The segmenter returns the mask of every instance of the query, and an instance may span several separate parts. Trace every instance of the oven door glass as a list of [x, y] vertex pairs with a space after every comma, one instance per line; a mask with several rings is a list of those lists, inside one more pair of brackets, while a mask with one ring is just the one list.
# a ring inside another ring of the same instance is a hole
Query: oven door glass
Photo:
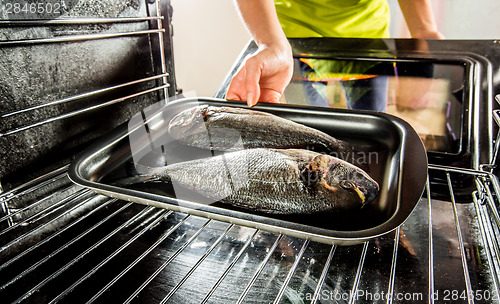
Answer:
[[408, 121], [421, 137], [428, 151], [456, 154], [460, 153], [465, 98], [464, 89], [467, 68], [465, 63], [427, 60], [361, 60], [296, 58], [294, 75], [292, 81], [285, 91], [284, 97], [289, 104], [295, 104], [387, 112]]

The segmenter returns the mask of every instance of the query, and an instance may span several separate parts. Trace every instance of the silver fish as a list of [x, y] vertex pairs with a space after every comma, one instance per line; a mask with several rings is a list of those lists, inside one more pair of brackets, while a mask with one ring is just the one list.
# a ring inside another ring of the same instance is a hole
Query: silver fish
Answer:
[[211, 106], [207, 105], [201, 105], [182, 111], [169, 121], [168, 132], [174, 138], [187, 145], [207, 149], [225, 151], [234, 151], [246, 148], [294, 148], [319, 147], [327, 151], [343, 152], [352, 150], [351, 145], [345, 141], [339, 140], [325, 133], [318, 130], [269, 113], [241, 108]]
[[378, 194], [379, 186], [367, 173], [355, 166], [332, 156], [302, 149], [277, 149], [258, 148], [230, 152], [212, 157], [177, 163], [161, 167], [148, 167], [138, 166], [137, 170], [143, 175], [137, 177], [135, 182], [159, 181], [167, 181], [180, 186], [217, 201], [252, 210], [280, 214], [312, 214], [322, 212], [331, 212], [359, 208], [371, 202]]

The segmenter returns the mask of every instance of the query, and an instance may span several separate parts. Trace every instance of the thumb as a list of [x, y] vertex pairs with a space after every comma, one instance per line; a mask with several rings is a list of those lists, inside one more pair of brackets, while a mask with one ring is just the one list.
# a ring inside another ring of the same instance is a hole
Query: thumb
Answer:
[[255, 105], [258, 101], [260, 97], [260, 86], [259, 84], [261, 76], [262, 70], [260, 65], [251, 57], [246, 64], [246, 71], [245, 86], [247, 95], [246, 97], [248, 106], [251, 107]]

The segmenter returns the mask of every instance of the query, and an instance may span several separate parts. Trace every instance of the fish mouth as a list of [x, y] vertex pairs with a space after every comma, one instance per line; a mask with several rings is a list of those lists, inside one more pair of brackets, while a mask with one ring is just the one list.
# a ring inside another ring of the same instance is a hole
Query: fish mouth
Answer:
[[[371, 195], [367, 198], [366, 193], [368, 192], [363, 189], [358, 188], [360, 187], [354, 186], [356, 187], [351, 188], [357, 195], [361, 201], [360, 200], [361, 205], [361, 209], [362, 208], [368, 204], [374, 199], [376, 195]], [[323, 187], [330, 190], [331, 191], [335, 191], [338, 190], [334, 187], [333, 187], [326, 182], [326, 180], [323, 180], [322, 183]]]
[[354, 190], [361, 200], [361, 203], [363, 207], [365, 206], [366, 202], [366, 197], [363, 191], [357, 187], [356, 187], [352, 190]]
[[372, 202], [377, 196], [381, 187], [377, 184], [379, 183], [374, 182], [374, 188], [365, 189], [364, 187], [360, 189], [361, 188], [356, 188], [355, 190], [358, 194], [358, 195], [363, 197], [362, 208]]
[[[316, 156], [310, 166], [313, 170], [317, 170], [323, 172], [322, 181], [323, 187], [332, 191], [338, 190], [327, 183], [326, 178], [329, 169], [331, 165], [327, 158], [323, 156]], [[349, 188], [356, 193], [360, 200], [362, 207], [369, 203], [376, 196], [369, 195], [368, 199], [367, 201], [367, 197], [368, 191], [365, 190], [354, 184], [350, 184], [353, 186]], [[378, 184], [377, 187], [378, 189]]]
[[193, 124], [193, 122], [197, 122], [201, 118], [204, 120], [208, 110], [208, 106], [206, 104], [205, 106], [201, 106], [193, 108], [190, 113], [186, 113], [186, 111], [181, 112], [172, 118], [170, 122], [168, 127], [168, 131], [171, 132], [179, 127], [185, 128]]

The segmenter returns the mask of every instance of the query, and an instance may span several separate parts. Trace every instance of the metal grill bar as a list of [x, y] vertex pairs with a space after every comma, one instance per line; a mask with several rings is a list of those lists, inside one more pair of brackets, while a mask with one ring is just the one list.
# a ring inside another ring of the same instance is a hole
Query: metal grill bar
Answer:
[[[439, 233], [439, 228], [433, 221], [433, 206], [443, 205], [455, 215], [447, 224], [454, 224], [454, 241], [458, 241], [460, 249], [460, 256], [465, 286], [470, 293], [468, 300], [471, 304], [475, 300], [472, 292], [483, 286], [472, 280], [475, 269], [467, 258], [465, 250], [472, 246], [468, 242], [462, 210], [469, 210], [468, 205], [477, 216], [479, 223], [480, 238], [483, 242], [485, 250], [483, 262], [487, 261], [492, 280], [491, 285], [492, 290], [498, 291], [500, 267], [498, 260], [500, 256], [500, 251], [498, 247], [498, 237], [494, 234], [498, 229], [494, 213], [497, 207], [497, 185], [495, 177], [488, 173], [471, 170], [451, 169], [440, 167], [431, 166], [429, 170], [444, 174], [450, 195], [450, 201], [441, 201], [430, 197], [430, 182], [427, 180], [427, 203], [423, 199], [420, 204], [428, 217], [428, 224], [429, 238], [422, 243], [428, 243], [428, 247], [423, 254], [428, 256], [429, 261], [424, 260], [429, 273], [423, 274], [423, 278], [428, 275], [428, 292], [424, 288], [418, 291], [429, 293], [428, 303], [432, 303], [438, 299], [433, 298], [435, 271], [439, 270], [439, 264], [442, 260], [435, 263], [434, 246], [438, 240], [432, 233]], [[79, 252], [74, 259], [60, 267], [51, 270], [50, 274], [41, 281], [34, 282], [34, 287], [30, 286], [25, 290], [20, 291], [20, 296], [16, 295], [18, 301], [28, 300], [31, 295], [36, 295], [35, 291], [42, 291], [44, 286], [62, 274], [67, 275], [71, 267], [83, 259], [87, 255], [108, 240], [119, 231], [134, 224], [129, 231], [135, 234], [122, 243], [118, 240], [118, 249], [114, 249], [84, 271], [83, 275], [79, 276], [56, 292], [50, 297], [55, 301], [63, 300], [72, 293], [80, 290], [88, 279], [96, 276], [98, 269], [104, 270], [104, 264], [111, 264], [111, 261], [118, 261], [125, 248], [140, 239], [144, 239], [147, 230], [161, 222], [164, 217], [165, 211], [150, 207], [146, 207], [127, 219], [127, 221], [95, 243]], [[295, 255], [289, 264], [282, 264], [271, 258], [277, 254], [286, 252], [282, 245], [288, 244], [288, 237], [269, 233], [260, 237], [266, 240], [266, 248], [268, 252], [256, 261], [255, 266], [249, 273], [249, 280], [246, 286], [242, 286], [242, 292], [236, 296], [239, 302], [255, 300], [249, 298], [257, 288], [261, 288], [259, 279], [268, 267], [279, 267], [284, 279], [273, 281], [279, 283], [269, 302], [284, 302], [290, 299], [285, 297], [290, 295], [288, 291], [299, 287], [291, 283], [304, 259], [305, 252], [319, 244], [307, 241], [301, 243], [301, 249]], [[185, 249], [197, 239], [201, 232], [207, 230], [211, 233], [217, 231], [216, 241], [197, 258], [196, 262], [173, 288], [160, 295], [165, 302], [184, 290], [185, 286], [198, 270], [204, 270], [201, 266], [209, 260], [212, 252], [221, 246], [227, 236], [229, 231], [233, 231], [237, 226], [226, 225], [221, 231], [212, 229], [208, 224], [214, 221], [206, 220], [201, 228], [190, 228], [194, 233], [188, 240], [183, 242], [175, 252], [141, 284], [125, 302], [128, 303], [135, 300], [138, 295], [155, 284], [150, 284], [168, 265], [181, 256]], [[347, 263], [342, 264], [348, 274], [352, 269], [354, 278], [351, 283], [348, 301], [352, 303], [359, 301], [358, 291], [365, 286], [364, 282], [370, 282], [370, 271], [377, 267], [377, 259], [372, 259], [372, 251], [368, 254], [369, 245], [375, 245], [376, 241], [365, 242], [362, 248], [355, 246], [351, 248], [361, 253], [351, 257]], [[97, 231], [105, 221], [112, 224], [115, 217], [126, 213], [125, 209], [132, 211], [129, 207], [138, 205], [128, 203], [112, 214], [94, 224], [62, 246], [54, 249], [29, 266], [12, 280], [0, 288], [0, 292], [7, 291], [7, 288], [13, 288], [15, 283], [19, 284], [21, 278], [29, 277], [44, 268], [40, 266], [64, 253], [67, 248], [92, 231]], [[96, 294], [88, 295], [90, 303], [101, 300], [103, 294], [113, 291], [112, 286], [132, 272], [132, 268], [142, 265], [141, 261], [151, 258], [151, 252], [161, 244], [191, 216], [187, 216], [177, 221], [150, 244], [145, 251], [141, 251], [138, 257], [120, 268], [112, 279], [96, 289]], [[398, 229], [394, 235], [394, 243], [389, 244], [391, 248], [381, 248], [382, 254], [387, 253], [393, 254], [382, 267], [390, 269], [388, 281], [388, 285], [378, 286], [390, 293], [404, 291], [404, 287], [398, 285], [405, 283], [397, 279], [398, 274], [404, 274], [399, 268], [404, 265], [405, 253], [402, 249], [405, 245], [401, 238], [404, 227]], [[239, 267], [248, 267], [245, 263], [239, 264], [243, 256], [247, 259], [246, 253], [250, 254], [249, 247], [260, 231], [255, 229], [245, 242], [243, 246], [216, 278], [208, 277], [215, 282], [201, 298], [202, 303], [217, 301], [215, 290], [225, 283], [232, 284], [233, 274], [238, 276]], [[311, 303], [323, 302], [326, 293], [322, 294], [323, 290], [329, 292], [336, 289], [335, 283], [343, 272], [333, 273], [328, 274], [335, 253], [339, 247], [332, 246], [319, 261], [322, 267], [317, 268], [317, 280], [310, 290], [314, 292]], [[475, 178], [476, 190], [471, 197], [471, 201], [474, 205], [464, 204], [457, 201], [454, 185], [454, 173], [464, 174]], [[27, 254], [22, 252], [5, 263], [13, 266], [13, 260], [20, 262]], [[60, 235], [63, 231], [58, 231], [43, 239], [42, 244], [46, 243]], [[70, 214], [74, 203], [67, 203], [68, 207], [62, 214]], [[89, 216], [97, 210], [105, 210], [102, 204], [99, 208], [93, 209], [84, 215]], [[28, 248], [28, 252], [34, 252], [41, 244], [35, 244]], [[388, 296], [387, 303], [402, 301]], [[340, 253], [345, 252], [351, 247], [342, 247]], [[7, 270], [5, 264], [0, 266], [0, 270]], [[81, 219], [69, 224], [74, 227]], [[388, 242], [384, 242], [382, 246], [389, 247]], [[443, 282], [439, 282], [440, 291], [443, 286]], [[445, 262], [454, 257], [445, 257]], [[107, 206], [115, 200], [107, 201]], [[21, 192], [30, 190], [24, 187]], [[91, 202], [92, 198], [85, 201]], [[373, 254], [377, 254], [376, 249]]]
[[144, 30], [132, 32], [111, 33], [97, 34], [72, 35], [68, 36], [62, 36], [51, 38], [25, 39], [27, 40], [0, 41], [0, 47], [8, 47], [28, 45], [45, 44], [53, 43], [70, 42], [77, 42], [93, 40], [105, 39], [136, 36], [160, 33], [164, 33], [164, 29], [160, 30], [156, 29], [154, 30]]
[[278, 246], [279, 243], [283, 237], [282, 233], [276, 239], [265, 258], [259, 266], [257, 270], [250, 281], [247, 285], [243, 292], [240, 296], [237, 302], [237, 304], [243, 303], [242, 302], [250, 290], [250, 289], [255, 282], [274, 252]]
[[56, 303], [62, 298], [69, 293], [78, 285], [91, 276], [99, 269], [120, 253], [127, 247], [148, 231], [173, 213], [173, 211], [162, 210], [158, 210], [157, 214], [159, 214], [157, 218], [148, 225], [143, 228], [140, 232], [135, 235], [102, 261], [69, 287], [66, 289], [55, 298], [48, 303]]
[[448, 173], [447, 171], [446, 176], [448, 183], [450, 193], [450, 197], [453, 205], [453, 209], [458, 238], [459, 242], [461, 256], [467, 292], [468, 303], [474, 303], [472, 295], [473, 291], [472, 290], [467, 262], [465, 255], [465, 248], [462, 235], [458, 214], [456, 203], [455, 195], [453, 189], [453, 188], [449, 171]]
[[474, 206], [479, 219], [478, 223], [479, 223], [481, 233], [482, 237], [486, 242], [490, 248], [495, 248], [496, 255], [496, 259], [493, 259], [492, 254], [489, 250], [485, 250], [487, 255], [488, 262], [490, 270], [493, 274], [492, 277], [495, 288], [495, 290], [499, 290], [500, 286], [499, 281], [499, 273], [498, 266], [499, 256], [498, 247], [492, 244], [495, 237], [490, 234], [490, 233], [486, 231], [485, 224], [485, 218], [481, 207], [480, 206], [480, 200], [478, 197], [478, 193], [476, 192], [473, 197], [474, 199]]
[[365, 242], [364, 244], [362, 253], [359, 262], [354, 282], [351, 291], [349, 302], [349, 304], [351, 304], [355, 303], [357, 294], [358, 294], [358, 288], [363, 268], [365, 260], [369, 242]]
[[237, 262], [243, 254], [252, 241], [253, 241], [259, 230], [255, 230], [251, 237], [248, 238], [248, 239], [244, 245], [229, 265], [221, 276], [216, 283], [202, 301], [201, 304], [205, 304], [214, 292], [231, 270], [235, 266]]
[[[10, 220], [9, 222], [11, 223], [10, 227], [9, 227], [2, 231], [0, 231], [0, 235], [4, 234], [4, 233], [16, 228], [18, 226], [22, 224], [23, 223], [13, 224], [12, 219], [14, 216], [19, 215], [23, 212], [24, 212], [43, 203], [52, 199], [53, 199], [53, 197], [57, 196], [58, 192], [54, 192], [48, 196], [46, 196], [40, 200], [37, 201], [30, 205], [20, 208], [13, 212], [10, 212], [10, 208], [6, 207], [7, 215], [0, 218], [0, 221]], [[74, 188], [74, 185], [69, 185], [69, 186], [59, 191], [64, 192], [70, 189]], [[30, 220], [40, 214], [35, 214], [30, 218], [26, 219], [25, 222]], [[60, 201], [60, 203], [64, 203], [64, 201]], [[83, 192], [83, 189], [79, 190]], [[54, 205], [51, 207], [55, 207]], [[67, 199], [69, 198], [64, 198]]]
[[[498, 251], [498, 247], [493, 247], [493, 249], [487, 248], [486, 252], [493, 257], [490, 265], [490, 269], [496, 269], [490, 273], [494, 276], [493, 280], [495, 284], [495, 288], [494, 292], [496, 292], [496, 298], [499, 299], [496, 303], [500, 303], [500, 267], [499, 263], [500, 259], [500, 252]], [[488, 218], [486, 211], [478, 205], [480, 212], [482, 218], [487, 221], [483, 221], [484, 227], [486, 231], [485, 235], [487, 240], [484, 242], [488, 244], [495, 243], [498, 237], [491, 226], [491, 224], [487, 222]]]
[[497, 178], [494, 177], [496, 176], [490, 173], [487, 178], [488, 178], [488, 183], [492, 185], [495, 195], [495, 197], [500, 198], [500, 187], [499, 182]]
[[49, 118], [32, 124], [9, 130], [7, 130], [2, 133], [0, 133], [0, 137], [11, 135], [16, 133], [36, 127], [49, 123], [64, 119], [92, 111], [115, 104], [123, 101], [129, 99], [142, 95], [161, 90], [169, 87], [169, 84], [157, 87], [146, 90], [123, 97], [104, 102], [100, 104], [67, 113]]
[[[158, 34], [158, 39], [159, 51], [160, 61], [161, 73], [163, 74], [167, 73], [166, 68], [165, 48], [164, 37], [163, 35], [164, 30], [162, 27], [162, 23], [161, 20], [157, 20], [157, 26], [158, 30], [162, 30], [163, 32], [161, 33]], [[161, 12], [159, 0], [155, 2], [155, 6], [156, 14], [161, 16]], [[163, 80], [163, 84], [167, 84], [168, 82], [166, 77], [165, 77], [161, 80]], [[166, 89], [164, 91], [164, 96], [168, 98], [168, 93]]]
[[[38, 217], [39, 216], [46, 217], [61, 210], [65, 208], [67, 203], [71, 201], [81, 201], [78, 203], [69, 210], [70, 211], [82, 206], [86, 202], [80, 199], [87, 195], [91, 195], [91, 191], [87, 189], [84, 189], [62, 200], [58, 203], [51, 206], [50, 211], [46, 212], [42, 211], [23, 221], [23, 222], [27, 222]], [[13, 245], [28, 237], [33, 234], [38, 232], [44, 229], [54, 222], [63, 217], [66, 213], [62, 213], [50, 221], [33, 229], [26, 233], [2, 246], [0, 249], [0, 252], [4, 251]], [[0, 235], [13, 229], [21, 226], [21, 222], [6, 229], [0, 233]]]
[[[499, 217], [497, 208], [492, 198], [492, 194], [487, 184], [487, 180], [483, 179], [476, 178], [476, 185], [478, 189], [475, 195], [480, 195], [481, 197], [482, 204], [488, 206], [491, 212], [496, 223], [497, 227], [500, 227]], [[491, 247], [496, 253], [498, 259], [500, 256], [500, 247], [498, 238], [494, 236], [495, 234], [493, 232], [492, 238], [487, 240], [491, 243], [492, 247]], [[483, 224], [490, 226], [490, 231], [494, 231], [491, 226], [492, 222], [491, 224], [492, 219], [488, 215], [488, 223]]]
[[[134, 237], [123, 244], [110, 255], [106, 255], [104, 259], [62, 291], [57, 293], [53, 301], [61, 300], [83, 282], [93, 275], [112, 259], [116, 259], [119, 252], [123, 252], [124, 248], [143, 236], [147, 229], [165, 217], [153, 217], [157, 219], [144, 225]], [[475, 210], [481, 222], [488, 223], [486, 210], [494, 206], [492, 193], [496, 191], [494, 184], [489, 182], [484, 176], [492, 176], [482, 173], [475, 176], [478, 190], [474, 195]], [[463, 237], [461, 233], [462, 229], [455, 197], [455, 191], [451, 185], [454, 170], [449, 171], [445, 168], [430, 168], [446, 173], [448, 186], [451, 194], [450, 199], [453, 206], [455, 228], [460, 248], [462, 263], [466, 286], [470, 292], [474, 291], [469, 274], [470, 270], [465, 257], [465, 246]], [[109, 282], [103, 285], [96, 294], [91, 297], [88, 303], [94, 302], [127, 273], [148, 255], [188, 218], [184, 218], [166, 231], [131, 263], [124, 265], [122, 270]], [[369, 275], [364, 271], [375, 266], [367, 256], [370, 242], [365, 242], [360, 257], [357, 261], [357, 268], [350, 293], [350, 303], [356, 302], [362, 276]], [[432, 297], [434, 290], [434, 263], [433, 248], [432, 199], [430, 195], [430, 185], [427, 181], [427, 198], [429, 229], [429, 259], [428, 264], [429, 274], [429, 304], [436, 300]], [[132, 301], [140, 293], [147, 288], [163, 269], [181, 254], [183, 249], [187, 248], [208, 225], [211, 220], [207, 220], [203, 226], [191, 237], [158, 269], [128, 298], [127, 303]], [[163, 302], [168, 301], [187, 281], [214, 249], [219, 247], [228, 231], [235, 226], [230, 226], [220, 234], [215, 242], [199, 259], [175, 287], [167, 292]], [[264, 259], [260, 262], [248, 284], [239, 297], [240, 303], [251, 293], [249, 291], [256, 287], [255, 283], [259, 277], [284, 238], [280, 234], [274, 241]], [[294, 275], [306, 248], [314, 246], [314, 242], [305, 241], [296, 256], [294, 262], [287, 271], [286, 277], [280, 286], [273, 301], [277, 303], [284, 300], [285, 291], [288, 287], [293, 288], [289, 283]], [[394, 236], [392, 259], [388, 260], [390, 267], [390, 276], [386, 287], [389, 295], [394, 292], [398, 283], [396, 279], [396, 266], [399, 262], [401, 244], [399, 238], [401, 233], [398, 228]], [[202, 303], [208, 302], [222, 281], [230, 279], [229, 274], [257, 234], [256, 230], [228, 265], [209, 292], [203, 298]], [[322, 262], [321, 274], [315, 286], [312, 303], [317, 303], [321, 298], [321, 291], [328, 276], [328, 271], [337, 247], [332, 246], [328, 255]], [[86, 254], [104, 242], [100, 241], [51, 275], [45, 280], [21, 296], [18, 300], [26, 299], [34, 290], [38, 290], [51, 280], [68, 270]], [[498, 253], [487, 251], [487, 258], [494, 280], [493, 284], [498, 290], [498, 260]], [[55, 250], [47, 256], [43, 257], [38, 264], [24, 272], [21, 276], [34, 271], [43, 263], [59, 254], [68, 246], [76, 242], [74, 239], [65, 246]], [[491, 249], [496, 239], [493, 230], [481, 224], [481, 232], [483, 240]], [[144, 215], [158, 211], [157, 209], [149, 207], [139, 212]], [[120, 227], [130, 226], [132, 222], [128, 221]], [[387, 303], [393, 303], [393, 298], [388, 296]], [[137, 221], [142, 215], [136, 215], [132, 221]], [[87, 230], [76, 238], [80, 238], [91, 230]], [[458, 170], [464, 174], [471, 174], [471, 172]], [[352, 268], [356, 270], [356, 265], [352, 262]], [[469, 297], [469, 302], [473, 303], [473, 298]], [[119, 210], [129, 207], [130, 203]], [[495, 221], [489, 224], [497, 225]], [[96, 229], [99, 224], [90, 229]], [[489, 198], [492, 202], [488, 203]]]
[[433, 304], [435, 299], [434, 298], [434, 263], [433, 234], [432, 211], [432, 204], [430, 186], [429, 178], [427, 178], [426, 187], [426, 192], [428, 204], [428, 239], [429, 237], [428, 246], [428, 260], [429, 258], [428, 267], [428, 286], [429, 290], [428, 297], [429, 303]]
[[[14, 257], [4, 263], [0, 267], [0, 271], [26, 255], [42, 245], [48, 242], [73, 227], [101, 209], [106, 208], [110, 203], [118, 201], [115, 199], [108, 199], [106, 202], [100, 205], [84, 216], [80, 217], [75, 221], [43, 240], [24, 250]], [[69, 242], [64, 246], [49, 255], [50, 256], [54, 256], [65, 248], [72, 244], [92, 230], [89, 229], [80, 235]], [[113, 213], [112, 215], [107, 217], [108, 220], [110, 218], [117, 213]], [[87, 202], [94, 198], [90, 198], [85, 202]], [[124, 208], [132, 204], [127, 204]], [[43, 263], [43, 259], [39, 261]], [[3, 285], [0, 289], [4, 289]]]
[[159, 245], [164, 241], [175, 231], [183, 224], [184, 224], [187, 219], [189, 219], [190, 215], [188, 215], [185, 217], [174, 226], [170, 228], [153, 244], [138, 257], [114, 278], [105, 286], [90, 299], [85, 303], [92, 303], [115, 283], [121, 278], [129, 271], [141, 261]]
[[180, 248], [161, 265], [142, 285], [136, 290], [134, 292], [124, 303], [130, 303], [148, 284], [166, 267], [190, 244], [195, 240], [198, 236], [208, 225], [211, 221], [212, 220], [207, 220], [202, 227], [197, 230]]
[[[67, 165], [41, 176], [36, 178], [17, 187], [11, 190], [0, 195], [0, 202], [2, 203], [2, 207], [4, 206], [3, 204], [9, 200], [14, 198], [37, 190], [44, 187], [49, 184], [51, 184], [54, 180], [63, 178], [67, 176], [67, 171], [68, 165]], [[3, 211], [6, 212], [6, 210]]]
[[[491, 198], [493, 197], [490, 189], [488, 188], [490, 187], [482, 187], [486, 192], [486, 201], [489, 205], [494, 216], [494, 219], [498, 227], [500, 227], [500, 216], [497, 209], [499, 207], [495, 206], [495, 205]], [[483, 177], [483, 185], [485, 184], [485, 180]]]
[[437, 165], [431, 164], [433, 165], [428, 165], [429, 170], [437, 170], [443, 172], [463, 174], [479, 177], [490, 178], [494, 177], [494, 176], [487, 172], [480, 171], [472, 169], [462, 168], [451, 167], [447, 166]]
[[94, 24], [121, 23], [130, 23], [150, 21], [158, 20], [162, 20], [165, 18], [162, 16], [153, 17], [129, 17], [107, 18], [87, 18], [45, 19], [26, 19], [4, 20], [0, 20], [0, 26], [35, 26], [58, 25], [71, 25]]
[[169, 74], [162, 74], [153, 76], [132, 81], [113, 86], [108, 87], [80, 94], [42, 104], [26, 108], [3, 114], [2, 114], [1, 118], [4, 118], [15, 115], [31, 111], [54, 105], [66, 103], [77, 100], [108, 92], [111, 91], [129, 86], [162, 78], [167, 77]]
[[[28, 274], [36, 270], [40, 266], [79, 240], [99, 226], [127, 208], [132, 204], [130, 203], [124, 206], [107, 217], [94, 226], [88, 229], [71, 240], [63, 246], [54, 251], [38, 261], [25, 270], [23, 271], [14, 278], [0, 287], [0, 290], [4, 289], [11, 285]], [[72, 226], [77, 223], [73, 223], [64, 229], [54, 234], [24, 251], [2, 265], [2, 269], [8, 266], [17, 260], [21, 258], [38, 247], [46, 243], [66, 230], [72, 227]], [[100, 206], [101, 207], [107, 206], [111, 202], [117, 200], [111, 199], [108, 202]], [[94, 198], [90, 198], [84, 202], [87, 202]], [[95, 211], [99, 210], [101, 208], [96, 208]], [[87, 216], [91, 215], [90, 212]]]
[[60, 275], [65, 271], [75, 264], [85, 256], [93, 250], [102, 244], [113, 236], [121, 230], [134, 222], [146, 214], [154, 209], [153, 207], [147, 207], [127, 221], [115, 229], [109, 234], [90, 247], [85, 250], [80, 254], [76, 258], [45, 278], [35, 286], [23, 295], [14, 301], [14, 303], [18, 303], [26, 299], [31, 295], [50, 281]]
[[393, 254], [390, 273], [389, 284], [389, 285], [387, 293], [387, 303], [389, 304], [393, 302], [394, 286], [395, 281], [396, 265], [399, 243], [400, 231], [401, 227], [398, 227], [395, 232], [394, 243]]
[[[483, 179], [476, 178], [476, 182], [479, 190], [474, 193], [474, 201], [478, 216], [480, 219], [479, 224], [481, 233], [490, 250], [486, 250], [490, 264], [490, 268], [492, 272], [496, 290], [499, 290], [500, 285], [499, 281], [500, 275], [500, 248], [497, 234], [492, 226], [493, 223], [490, 216], [488, 216], [488, 206], [494, 217], [498, 217], [495, 213], [497, 210], [491, 196], [487, 196], [492, 192], [484, 190], [489, 188], [487, 182]], [[498, 223], [496, 228], [499, 228]], [[491, 183], [495, 186], [495, 183]]]
[[319, 295], [322, 287], [324, 283], [332, 260], [337, 246], [333, 245], [330, 251], [327, 259], [324, 266], [319, 280], [313, 295], [312, 299], [311, 304], [316, 304], [319, 298]]
[[187, 279], [199, 266], [206, 258], [218, 245], [226, 236], [228, 233], [234, 226], [235, 225], [231, 224], [225, 230], [219, 237], [212, 245], [203, 255], [196, 263], [181, 280], [162, 300], [159, 304], [163, 304], [166, 303]]
[[[17, 224], [13, 224], [8, 227], [0, 232], [0, 236], [23, 225], [25, 223], [30, 222], [36, 219], [40, 216], [46, 216], [54, 212], [68, 201], [73, 200], [84, 193], [90, 193], [89, 189], [81, 189], [76, 193], [75, 193], [70, 196], [66, 197], [62, 200], [57, 203], [52, 205], [48, 208], [36, 213], [22, 221], [18, 222]], [[33, 204], [35, 206], [44, 201], [51, 198], [57, 194], [54, 193], [49, 197], [44, 198]], [[5, 249], [3, 246], [0, 248], [0, 252]], [[71, 187], [65, 188], [70, 189]]]
[[[500, 130], [499, 128], [495, 142], [493, 154], [493, 158], [491, 162], [491, 164], [496, 164], [497, 162], [498, 155], [500, 148]], [[500, 110], [494, 110], [493, 112], [492, 110], [494, 120], [498, 127], [500, 128]], [[497, 94], [496, 99], [498, 103], [499, 99], [498, 95]]]
[[298, 254], [297, 254], [294, 262], [285, 280], [283, 283], [281, 288], [274, 302], [274, 304], [278, 304], [282, 298], [284, 292], [286, 287], [287, 287], [298, 265], [301, 260], [304, 253], [309, 243], [309, 240], [306, 240], [303, 244], [301, 249]]

